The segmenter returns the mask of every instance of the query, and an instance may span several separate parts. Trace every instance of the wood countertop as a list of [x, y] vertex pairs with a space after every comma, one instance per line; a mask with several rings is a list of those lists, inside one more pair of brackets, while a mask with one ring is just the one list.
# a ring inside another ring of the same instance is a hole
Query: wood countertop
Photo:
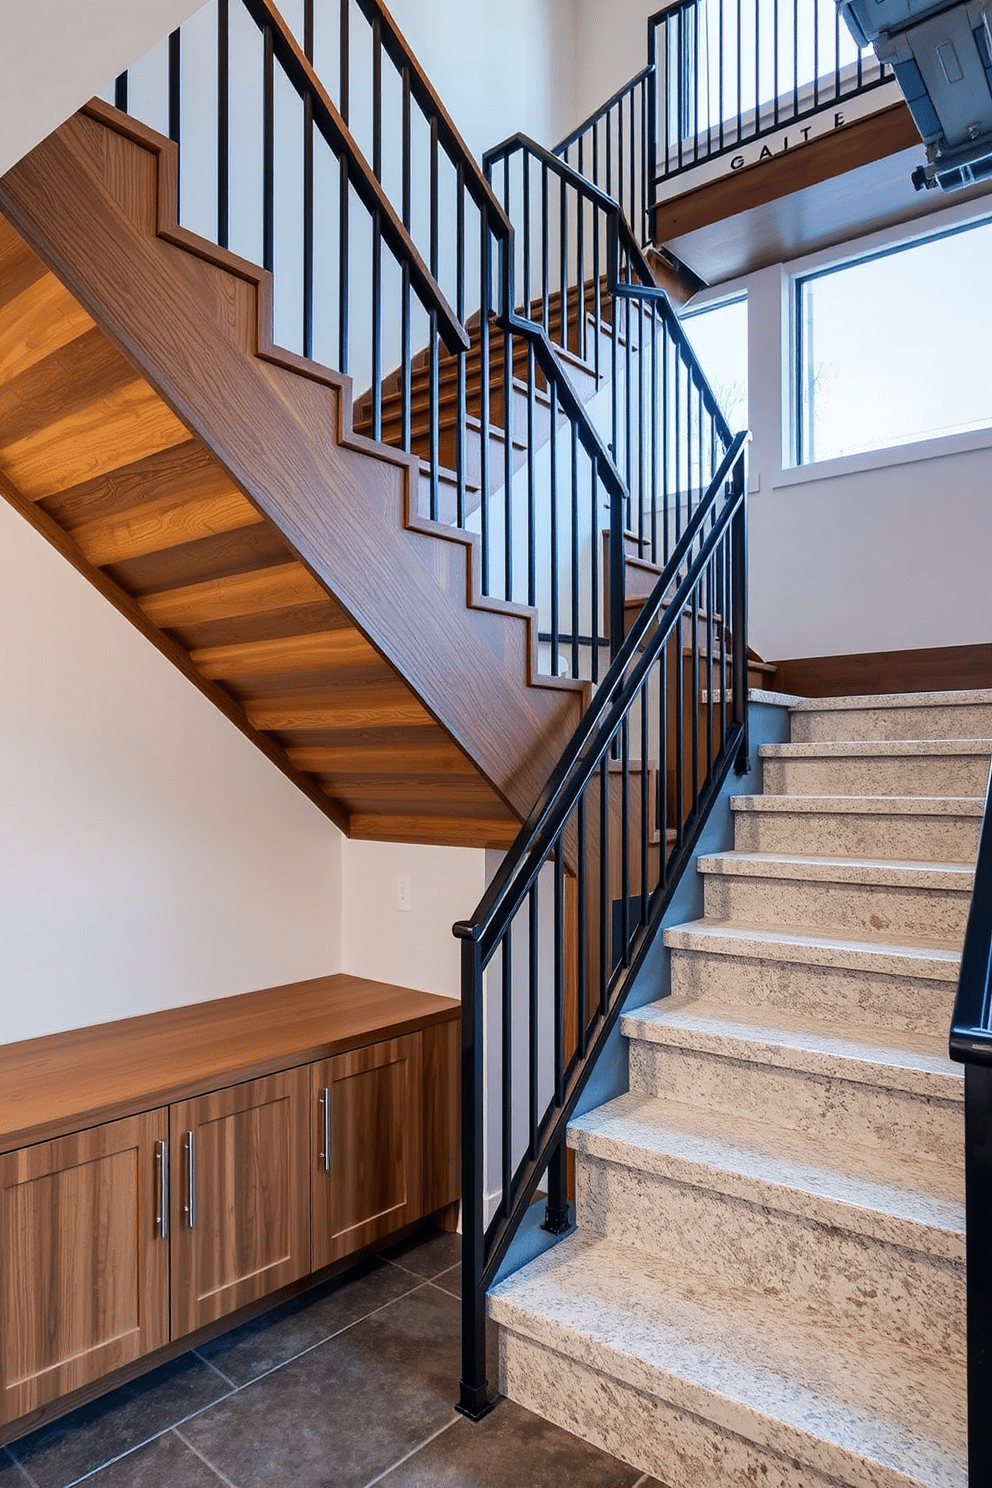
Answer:
[[342, 973], [0, 1046], [0, 1153], [100, 1123], [457, 1018], [461, 1004], [455, 1000]]

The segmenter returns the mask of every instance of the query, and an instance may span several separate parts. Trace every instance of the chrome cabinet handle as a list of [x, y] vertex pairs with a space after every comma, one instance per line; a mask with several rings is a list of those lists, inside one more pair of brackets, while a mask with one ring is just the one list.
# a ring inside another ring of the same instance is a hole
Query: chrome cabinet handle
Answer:
[[322, 1167], [325, 1172], [329, 1172], [331, 1167], [331, 1093], [329, 1087], [324, 1087], [320, 1097], [320, 1103], [322, 1114], [323, 1148], [321, 1154]]
[[156, 1144], [157, 1206], [156, 1227], [158, 1236], [163, 1239], [169, 1239], [169, 1148], [167, 1140], [159, 1140]]
[[187, 1195], [184, 1207], [188, 1228], [193, 1229], [195, 1224], [196, 1157], [195, 1150], [195, 1135], [194, 1131], [188, 1131], [186, 1135], [187, 1165]]

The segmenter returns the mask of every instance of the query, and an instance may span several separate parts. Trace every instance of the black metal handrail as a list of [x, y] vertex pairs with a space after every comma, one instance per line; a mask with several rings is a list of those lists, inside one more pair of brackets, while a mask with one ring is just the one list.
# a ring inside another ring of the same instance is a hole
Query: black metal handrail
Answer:
[[[516, 276], [525, 315], [543, 327], [554, 345], [598, 380], [608, 359], [612, 396], [604, 424], [605, 435], [629, 494], [625, 520], [628, 543], [637, 556], [662, 568], [731, 440], [731, 433], [682, 326], [663, 291], [658, 287], [634, 234], [618, 203], [572, 168], [523, 134], [515, 135], [484, 155], [483, 165], [515, 229]], [[610, 544], [610, 593], [623, 591], [625, 555], [622, 539]]]
[[[473, 918], [454, 927], [462, 941], [463, 1369], [459, 1409], [477, 1420], [489, 1407], [485, 1359], [485, 1295], [543, 1175], [548, 1174], [547, 1227], [557, 1232], [567, 1226], [564, 1131], [677, 884], [726, 771], [747, 754], [746, 545], [745, 434], [740, 434], [729, 449], [558, 766]], [[488, 1223], [484, 1212], [485, 1174], [499, 1168], [498, 1204]], [[499, 1136], [490, 1153], [485, 1152], [484, 1088], [489, 1130]], [[513, 1091], [524, 1088], [523, 1110], [514, 1106]]]
[[[161, 56], [158, 117], [145, 70], [121, 75], [114, 88], [114, 102], [155, 124], [165, 108], [180, 155], [180, 212], [183, 225], [272, 269], [277, 341], [351, 376], [360, 391], [354, 402], [354, 429], [420, 458], [416, 516], [478, 534], [482, 593], [539, 610], [539, 669], [599, 680], [603, 644], [616, 648], [622, 638], [622, 592], [616, 583], [607, 591], [599, 539], [606, 528], [616, 550], [630, 501], [613, 454], [583, 405], [545, 328], [517, 311], [515, 234], [505, 212], [384, 7], [376, 0], [342, 0], [323, 6], [304, 0], [298, 38], [270, 0], [215, 0], [171, 37]], [[197, 27], [192, 47], [214, 46], [217, 76], [216, 136], [190, 132], [190, 91], [204, 75], [203, 58], [186, 68], [186, 28]], [[257, 135], [261, 191], [254, 201], [243, 152]], [[215, 161], [215, 201], [204, 206], [203, 161]]]
[[742, 148], [798, 125], [801, 136], [808, 121], [850, 99], [886, 84], [893, 76], [891, 68], [879, 64], [871, 48], [858, 50], [840, 16], [835, 0], [717, 0], [675, 0], [648, 18], [648, 65], [555, 147], [555, 152], [608, 192], [618, 182], [630, 221], [645, 242], [652, 239], [651, 215], [666, 181], [719, 156], [740, 155]]
[[992, 1481], [992, 1420], [988, 1407], [992, 1394], [992, 779], [991, 775], [979, 844], [972, 901], [967, 922], [959, 980], [950, 1029], [949, 1050], [952, 1059], [965, 1065], [965, 1147], [968, 1436], [969, 1482], [977, 1485]]

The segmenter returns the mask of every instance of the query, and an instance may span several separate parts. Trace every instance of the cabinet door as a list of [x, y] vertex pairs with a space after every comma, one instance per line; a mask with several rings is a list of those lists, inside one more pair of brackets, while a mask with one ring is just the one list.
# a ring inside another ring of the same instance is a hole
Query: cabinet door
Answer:
[[415, 1033], [348, 1052], [312, 1066], [312, 1107], [316, 1125], [312, 1179], [313, 1266], [314, 1270], [376, 1241], [419, 1217], [422, 1212], [422, 1075], [421, 1034]]
[[0, 1421], [9, 1421], [128, 1364], [168, 1342], [169, 1244], [163, 1233], [168, 1127], [167, 1112], [164, 1108], [0, 1156]]
[[309, 1135], [306, 1115], [309, 1085], [307, 1066], [200, 1096], [171, 1107], [172, 1155], [172, 1336], [184, 1335], [303, 1276], [309, 1271]]

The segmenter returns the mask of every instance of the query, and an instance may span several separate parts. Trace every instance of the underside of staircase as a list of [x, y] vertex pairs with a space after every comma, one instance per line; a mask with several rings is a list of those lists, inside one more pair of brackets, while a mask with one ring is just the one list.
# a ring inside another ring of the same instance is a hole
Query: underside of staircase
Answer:
[[581, 682], [538, 675], [535, 612], [481, 597], [476, 538], [423, 516], [421, 462], [354, 431], [350, 379], [272, 345], [270, 275], [177, 227], [175, 146], [115, 110], [93, 104], [43, 143], [0, 181], [0, 491], [334, 821], [351, 836], [478, 846], [508, 846], [579, 720], [587, 690]]
[[762, 746], [764, 794], [734, 799], [735, 850], [700, 858], [706, 917], [665, 932], [671, 955], [671, 995], [625, 1016], [630, 1092], [571, 1122], [569, 1140], [576, 1157], [577, 1231], [490, 1292], [490, 1315], [499, 1326], [502, 1392], [675, 1488], [760, 1483], [768, 1487], [961, 1488], [968, 1482], [965, 1445], [963, 1078], [945, 1051], [992, 748], [992, 693], [948, 693], [795, 702], [789, 744]]

